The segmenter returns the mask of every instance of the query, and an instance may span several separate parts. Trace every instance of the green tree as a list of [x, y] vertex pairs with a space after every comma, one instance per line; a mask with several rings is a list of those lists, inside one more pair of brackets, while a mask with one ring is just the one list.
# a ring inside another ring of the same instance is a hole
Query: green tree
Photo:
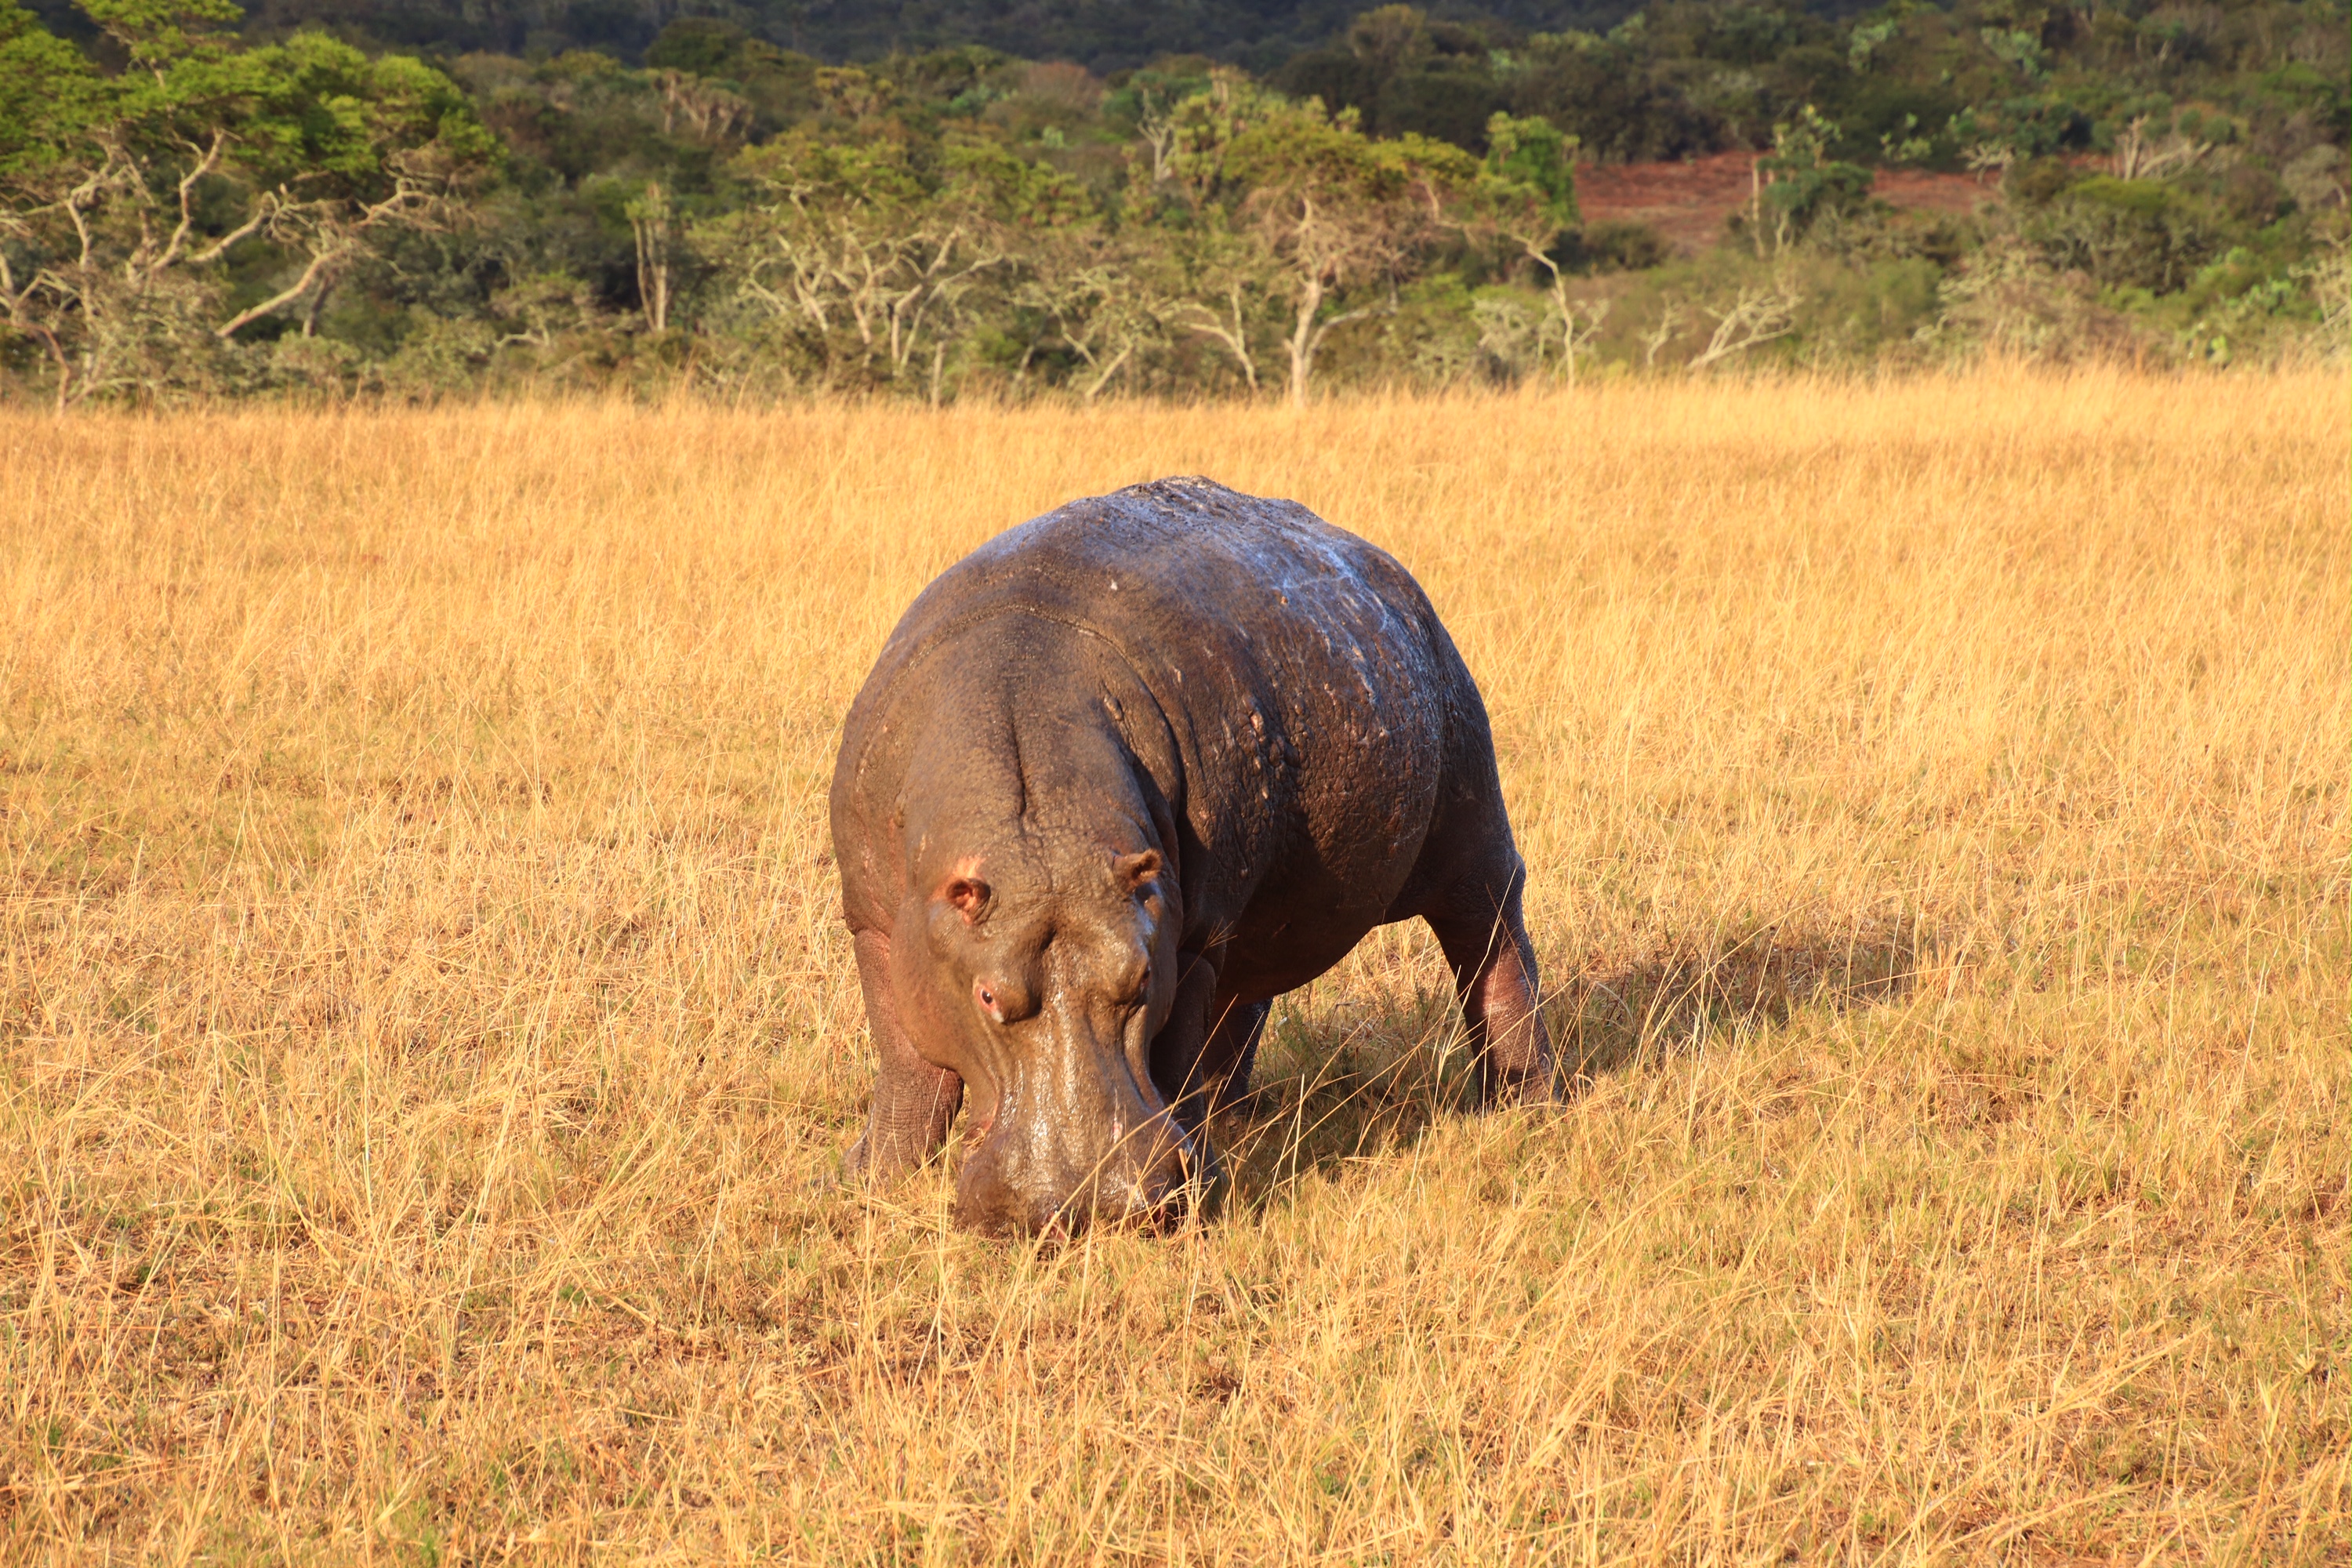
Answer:
[[[0, 0], [0, 282], [11, 329], [40, 344], [53, 368], [59, 405], [113, 389], [161, 390], [184, 378], [205, 356], [192, 338], [225, 342], [260, 319], [302, 302], [312, 309], [378, 236], [447, 221], [457, 195], [492, 163], [497, 147], [453, 82], [412, 58], [370, 58], [320, 34], [299, 34], [282, 45], [247, 50], [228, 29], [240, 13], [225, 0], [80, 0], [126, 64], [110, 76], [40, 27], [14, 0]], [[231, 268], [255, 261], [254, 298], [238, 303]]]
[[1554, 253], [1563, 233], [1578, 220], [1572, 163], [1577, 142], [1540, 117], [1513, 117], [1498, 111], [1486, 128], [1488, 152], [1461, 205], [1463, 226], [1471, 232], [1492, 233], [1544, 273], [1554, 324], [1559, 333], [1563, 366], [1572, 381], [1578, 341], [1577, 306], [1569, 294], [1567, 278]]
[[2229, 231], [2226, 218], [2212, 203], [2166, 181], [2095, 175], [2070, 181], [2046, 201], [2026, 204], [2019, 226], [2057, 272], [2079, 271], [2110, 289], [2144, 289], [2158, 296], [2180, 289], [2200, 268], [2224, 250]]
[[798, 132], [739, 155], [735, 171], [752, 191], [745, 206], [697, 226], [699, 247], [731, 273], [744, 300], [784, 329], [823, 378], [833, 384], [898, 383], [928, 361], [928, 391], [934, 402], [941, 397], [947, 356], [991, 289], [1010, 289], [1029, 234], [1085, 219], [1090, 207], [1081, 188], [1063, 175], [983, 143], [947, 147], [936, 184], [926, 184], [899, 142], [832, 143]]
[[1196, 337], [1209, 339], [1232, 357], [1248, 394], [1254, 396], [1262, 389], [1256, 342], [1265, 335], [1276, 262], [1256, 233], [1236, 230], [1223, 207], [1209, 207], [1183, 225], [1164, 226], [1157, 237], [1171, 279], [1171, 320]]
[[1123, 373], [1134, 377], [1140, 361], [1167, 342], [1172, 327], [1181, 324], [1181, 292], [1170, 285], [1167, 252], [1148, 225], [1116, 229], [1098, 214], [1082, 221], [1058, 225], [1034, 234], [1024, 250], [1013, 302], [1036, 321], [1019, 368], [1025, 374], [1040, 353], [1065, 352], [1077, 362], [1071, 381], [1089, 403]]
[[1318, 350], [1332, 330], [1381, 310], [1385, 301], [1371, 290], [1393, 282], [1418, 247], [1437, 230], [1449, 209], [1475, 182], [1478, 162], [1461, 148], [1413, 135], [1385, 142], [1366, 138], [1352, 112], [1329, 117], [1311, 100], [1249, 126], [1220, 151], [1221, 175], [1246, 189], [1237, 213], [1274, 262], [1273, 288], [1290, 308], [1284, 346], [1288, 362], [1287, 392], [1293, 405], [1305, 405]]
[[1754, 167], [1760, 180], [1750, 213], [1750, 224], [1758, 257], [1765, 255], [1765, 232], [1769, 224], [1776, 248], [1781, 250], [1823, 217], [1855, 210], [1866, 201], [1874, 178], [1871, 170], [1830, 157], [1829, 149], [1840, 135], [1839, 127], [1824, 119], [1811, 104], [1806, 104], [1791, 121], [1773, 125], [1773, 153], [1758, 159]]
[[49, 33], [15, 0], [0, 0], [0, 303], [13, 334], [37, 344], [55, 368], [61, 403], [71, 376], [70, 338], [60, 335], [49, 307], [55, 286], [43, 265], [47, 253], [37, 244], [45, 227], [70, 227], [85, 197], [78, 192], [92, 177], [81, 142], [88, 125], [100, 115], [104, 87], [81, 52]]

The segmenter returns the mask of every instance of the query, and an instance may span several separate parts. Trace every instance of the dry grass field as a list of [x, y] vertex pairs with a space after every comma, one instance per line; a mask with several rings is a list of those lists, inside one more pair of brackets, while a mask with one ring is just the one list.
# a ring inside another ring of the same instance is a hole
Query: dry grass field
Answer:
[[[2347, 440], [2341, 376], [2168, 380], [1989, 372], [1949, 381], [1620, 385], [1580, 394], [1242, 409], [651, 411], [600, 406], [0, 421], [0, 1561], [442, 1563], [756, 1558], [832, 1563], [2280, 1563], [2352, 1562], [2352, 1049], [2347, 1047]], [[1419, 929], [1390, 929], [1276, 1013], [1256, 1093], [1225, 1125], [1236, 1194], [1212, 1226], [1038, 1248], [950, 1232], [939, 1173], [869, 1196], [825, 1185], [861, 1120], [870, 1058], [825, 840], [823, 793], [845, 704], [904, 603], [970, 545], [1063, 500], [1175, 471], [1294, 498], [1393, 550], [1427, 584], [1486, 690], [1532, 887], [1528, 913], [1578, 1092], [1558, 1112], [1465, 1117], [1444, 972]]]

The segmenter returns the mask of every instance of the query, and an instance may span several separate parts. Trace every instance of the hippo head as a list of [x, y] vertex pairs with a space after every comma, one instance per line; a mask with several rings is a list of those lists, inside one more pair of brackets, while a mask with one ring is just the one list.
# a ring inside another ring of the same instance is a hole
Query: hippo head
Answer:
[[1174, 1213], [1197, 1157], [1150, 1072], [1150, 1044], [1175, 1002], [1179, 891], [1159, 849], [1107, 844], [1091, 836], [1084, 842], [1019, 840], [1016, 847], [947, 853], [912, 879], [893, 944], [894, 988], [924, 1055], [959, 1073], [971, 1099], [955, 1212], [959, 1225], [995, 1232], [1075, 1230], [1089, 1222], [1151, 1222]]

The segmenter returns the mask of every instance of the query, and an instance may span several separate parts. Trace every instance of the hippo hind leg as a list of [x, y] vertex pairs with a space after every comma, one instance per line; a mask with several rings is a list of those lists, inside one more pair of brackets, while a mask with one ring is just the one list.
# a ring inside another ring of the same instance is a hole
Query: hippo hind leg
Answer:
[[1496, 866], [1462, 879], [1423, 915], [1437, 937], [1453, 973], [1465, 1021], [1466, 1041], [1478, 1066], [1480, 1102], [1505, 1105], [1551, 1100], [1556, 1095], [1552, 1055], [1541, 1010], [1538, 968], [1523, 920], [1521, 893], [1526, 873], [1515, 852], [1508, 854], [1507, 867]]
[[845, 1174], [854, 1179], [886, 1179], [919, 1166], [944, 1142], [962, 1100], [963, 1083], [955, 1072], [931, 1065], [918, 1054], [899, 1024], [890, 981], [888, 937], [876, 931], [856, 933], [855, 947], [868, 1020], [879, 1063], [867, 1127], [846, 1158]]

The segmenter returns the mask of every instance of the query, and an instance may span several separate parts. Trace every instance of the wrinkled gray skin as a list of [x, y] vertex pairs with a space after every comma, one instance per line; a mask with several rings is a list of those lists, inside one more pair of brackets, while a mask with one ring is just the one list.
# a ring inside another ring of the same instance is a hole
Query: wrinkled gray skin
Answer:
[[975, 1110], [958, 1183], [957, 1222], [989, 1231], [1025, 1231], [1169, 1215], [1211, 1174], [1210, 1111], [1244, 1090], [1270, 998], [1320, 975], [1376, 924], [1425, 919], [1450, 963], [1488, 1097], [1549, 1100], [1553, 1083], [1532, 951], [1520, 915], [1524, 868], [1511, 838], [1481, 696], [1423, 593], [1392, 557], [1289, 502], [1248, 498], [1202, 479], [1170, 479], [1073, 503], [999, 536], [936, 579], [900, 621], [849, 714], [830, 797], [835, 846], [879, 1068], [867, 1130], [848, 1158], [852, 1175], [886, 1176], [919, 1164], [940, 1145], [968, 1089]]

